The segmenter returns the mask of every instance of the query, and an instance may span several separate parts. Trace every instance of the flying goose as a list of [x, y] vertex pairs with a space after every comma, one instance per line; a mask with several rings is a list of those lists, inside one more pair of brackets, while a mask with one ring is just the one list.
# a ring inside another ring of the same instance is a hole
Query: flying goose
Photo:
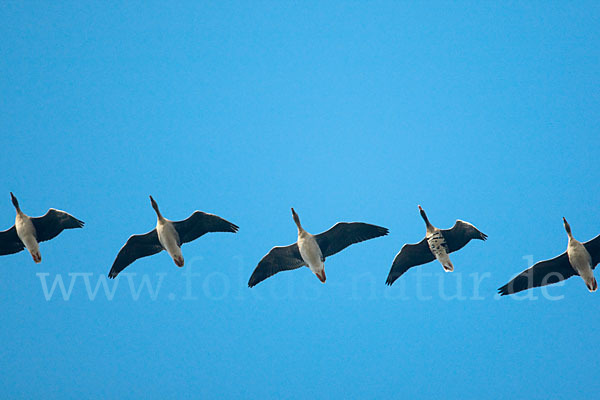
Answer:
[[476, 229], [472, 224], [459, 220], [457, 220], [454, 226], [450, 229], [441, 230], [433, 226], [429, 221], [423, 208], [419, 205], [419, 211], [426, 224], [426, 237], [418, 243], [414, 244], [405, 244], [395, 258], [386, 281], [386, 285], [390, 285], [410, 268], [416, 266], [431, 262], [436, 259], [440, 262], [446, 272], [450, 272], [454, 270], [454, 266], [450, 260], [448, 254], [459, 250], [465, 246], [471, 239], [486, 240], [488, 236]]
[[19, 252], [25, 248], [29, 251], [35, 263], [41, 263], [41, 254], [39, 250], [39, 242], [47, 241], [52, 239], [58, 235], [65, 229], [82, 228], [84, 223], [66, 212], [50, 208], [46, 214], [40, 217], [30, 217], [21, 211], [17, 198], [10, 192], [11, 199], [16, 211], [15, 225], [5, 231], [0, 232], [0, 255], [5, 255]]
[[563, 216], [563, 223], [568, 236], [568, 242], [567, 251], [552, 259], [538, 262], [528, 269], [522, 272], [505, 285], [498, 289], [499, 294], [503, 296], [516, 293], [530, 288], [543, 286], [555, 283], [569, 278], [575, 275], [581, 276], [590, 292], [596, 291], [598, 286], [593, 274], [593, 270], [600, 261], [600, 235], [589, 241], [583, 244], [575, 239], [572, 234], [570, 225]]
[[151, 204], [157, 215], [157, 223], [156, 228], [145, 234], [131, 236], [120, 250], [109, 273], [109, 278], [115, 278], [120, 272], [137, 259], [155, 254], [163, 250], [167, 251], [178, 267], [183, 267], [184, 261], [181, 250], [181, 245], [192, 241], [209, 232], [229, 232], [236, 233], [239, 227], [215, 215], [197, 211], [185, 220], [177, 221], [171, 221], [163, 217], [155, 200], [150, 196]]
[[298, 242], [284, 247], [274, 247], [262, 258], [249, 279], [248, 286], [253, 287], [267, 278], [281, 271], [297, 269], [302, 266], [308, 266], [321, 282], [325, 283], [326, 279], [324, 268], [325, 258], [339, 252], [352, 244], [387, 235], [389, 229], [378, 226], [359, 222], [348, 223], [344, 222], [338, 223], [328, 230], [317, 235], [313, 235], [304, 230], [297, 214], [292, 207], [292, 216], [298, 230]]

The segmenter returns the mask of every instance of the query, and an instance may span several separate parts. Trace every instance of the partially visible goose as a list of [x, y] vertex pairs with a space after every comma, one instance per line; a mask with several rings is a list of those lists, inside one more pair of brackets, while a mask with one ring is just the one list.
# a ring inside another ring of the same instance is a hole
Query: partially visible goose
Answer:
[[236, 233], [239, 227], [215, 215], [197, 211], [185, 220], [177, 221], [171, 221], [163, 217], [154, 198], [150, 196], [151, 204], [157, 215], [157, 223], [156, 228], [145, 234], [131, 236], [119, 252], [109, 273], [109, 278], [114, 278], [125, 268], [137, 259], [155, 254], [163, 250], [167, 251], [179, 268], [185, 264], [180, 245], [192, 241], [209, 232], [229, 232]]
[[589, 241], [583, 244], [575, 239], [572, 234], [570, 225], [563, 216], [563, 223], [568, 236], [568, 242], [567, 251], [552, 259], [539, 262], [521, 273], [508, 283], [497, 290], [502, 296], [516, 293], [530, 288], [543, 286], [555, 283], [570, 278], [571, 276], [578, 275], [582, 278], [590, 292], [596, 291], [598, 286], [593, 274], [593, 270], [600, 261], [600, 235]]
[[302, 228], [297, 212], [292, 208], [292, 215], [298, 230], [298, 242], [284, 247], [275, 247], [269, 251], [258, 264], [248, 282], [248, 287], [253, 287], [267, 278], [281, 271], [296, 269], [307, 265], [323, 284], [326, 280], [324, 268], [324, 262], [326, 258], [341, 251], [352, 244], [387, 235], [388, 229], [379, 226], [357, 222], [350, 223], [342, 222], [338, 223], [328, 230], [317, 235], [312, 235]]
[[41, 254], [39, 250], [39, 242], [47, 241], [52, 239], [58, 235], [65, 229], [82, 228], [84, 223], [66, 212], [50, 208], [46, 214], [40, 217], [30, 217], [21, 211], [17, 198], [10, 192], [12, 202], [16, 210], [16, 214], [15, 225], [5, 231], [0, 232], [0, 255], [5, 255], [19, 252], [25, 248], [30, 252], [34, 262], [41, 263]]
[[423, 208], [419, 205], [419, 211], [426, 224], [426, 237], [418, 243], [414, 244], [405, 244], [395, 258], [386, 281], [386, 285], [390, 285], [410, 268], [430, 262], [436, 259], [440, 262], [446, 272], [454, 271], [454, 267], [447, 254], [460, 250], [472, 239], [486, 240], [488, 236], [481, 232], [471, 224], [457, 219], [455, 224], [451, 229], [441, 230], [433, 226], [429, 221]]

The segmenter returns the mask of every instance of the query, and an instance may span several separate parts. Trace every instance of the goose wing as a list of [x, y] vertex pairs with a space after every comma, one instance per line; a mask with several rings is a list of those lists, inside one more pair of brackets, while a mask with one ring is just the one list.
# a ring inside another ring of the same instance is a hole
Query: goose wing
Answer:
[[163, 250], [163, 248], [159, 242], [156, 229], [155, 229], [145, 234], [131, 236], [120, 250], [115, 260], [109, 273], [109, 278], [115, 278], [120, 272], [137, 259], [155, 254]]
[[409, 269], [415, 266], [424, 264], [433, 261], [436, 257], [430, 252], [426, 237], [423, 240], [415, 244], [405, 244], [396, 256], [394, 260], [386, 281], [386, 285], [392, 285], [396, 279], [397, 279]]
[[360, 242], [378, 237], [388, 235], [389, 229], [382, 227], [365, 223], [357, 222], [350, 223], [340, 222], [328, 230], [314, 237], [320, 247], [323, 257], [327, 257], [339, 252], [352, 244]]
[[81, 228], [84, 226], [84, 222], [77, 219], [66, 212], [54, 209], [49, 209], [47, 213], [40, 217], [33, 217], [31, 219], [36, 231], [36, 238], [38, 242], [50, 240], [57, 236], [65, 229]]
[[591, 240], [583, 244], [591, 256], [592, 258], [592, 269], [594, 269], [597, 264], [600, 263], [600, 235], [598, 235], [598, 236]]
[[18, 237], [14, 224], [10, 229], [0, 232], [0, 255], [6, 255], [16, 253], [24, 249], [24, 245]]
[[465, 246], [471, 239], [485, 240], [487, 239], [487, 235], [481, 232], [471, 224], [461, 220], [457, 220], [455, 224], [452, 228], [441, 231], [444, 238], [448, 246], [450, 252], [454, 252], [459, 250]]
[[229, 232], [236, 233], [240, 227], [220, 217], [213, 214], [206, 213], [199, 211], [195, 211], [191, 216], [184, 220], [172, 222], [179, 235], [181, 244], [190, 242], [209, 232]]
[[262, 258], [249, 279], [248, 286], [253, 287], [262, 281], [275, 274], [281, 271], [297, 269], [305, 264], [300, 254], [298, 246], [296, 243], [285, 247], [281, 246], [272, 248], [267, 255]]
[[498, 289], [498, 293], [503, 296], [516, 293], [530, 288], [543, 286], [555, 283], [567, 279], [576, 274], [575, 270], [571, 266], [566, 252], [552, 259], [539, 262], [528, 269], [522, 272], [505, 285]]

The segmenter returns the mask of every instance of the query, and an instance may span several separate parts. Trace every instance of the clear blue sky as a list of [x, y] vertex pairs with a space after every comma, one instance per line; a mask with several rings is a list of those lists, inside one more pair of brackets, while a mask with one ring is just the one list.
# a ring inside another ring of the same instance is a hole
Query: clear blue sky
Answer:
[[[567, 217], [577, 238], [585, 241], [600, 233], [599, 201], [600, 5], [596, 2], [512, 2], [504, 7], [486, 2], [435, 3], [389, 2], [178, 2], [140, 2], [114, 3], [13, 1], [0, 4], [0, 230], [15, 223], [8, 191], [16, 193], [25, 212], [40, 216], [50, 207], [64, 209], [86, 222], [84, 230], [68, 231], [41, 246], [43, 262], [35, 265], [26, 252], [0, 258], [0, 365], [4, 398], [152, 397], [355, 398], [591, 398], [598, 395], [598, 293], [590, 294], [581, 280], [574, 278], [547, 292], [563, 298], [554, 302], [532, 291], [539, 299], [494, 298], [495, 290], [527, 266], [527, 255], [538, 261], [564, 252], [567, 241], [560, 217]], [[119, 280], [111, 301], [101, 289], [91, 301], [84, 283], [102, 283], [117, 253], [130, 234], [148, 232], [156, 223], [147, 195], [155, 196], [166, 218], [183, 219], [196, 209], [215, 213], [241, 226], [238, 234], [211, 234], [183, 247], [187, 265], [179, 270], [165, 252], [133, 263]], [[308, 269], [282, 273], [249, 290], [245, 284], [258, 261], [273, 246], [294, 243], [297, 234], [289, 211], [294, 206], [307, 230], [317, 234], [339, 221], [365, 221], [389, 227], [391, 235], [354, 246], [326, 260], [327, 283], [323, 285]], [[438, 263], [410, 271], [389, 288], [384, 285], [393, 258], [403, 243], [421, 240], [425, 230], [416, 205], [425, 207], [433, 224], [446, 229], [458, 218], [474, 223], [490, 237], [487, 242], [474, 242], [452, 257], [456, 272], [446, 275]], [[74, 284], [67, 301], [57, 290], [46, 300], [42, 281], [50, 286], [57, 276]], [[144, 289], [136, 301], [130, 293], [128, 279], [138, 288], [144, 274], [158, 291], [154, 299]], [[473, 273], [486, 274], [474, 295]], [[447, 299], [459, 286], [467, 299]]]

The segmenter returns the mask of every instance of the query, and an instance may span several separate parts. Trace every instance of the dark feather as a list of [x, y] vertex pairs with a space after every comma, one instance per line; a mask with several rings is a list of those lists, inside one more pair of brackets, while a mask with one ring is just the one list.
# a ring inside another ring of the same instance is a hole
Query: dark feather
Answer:
[[109, 273], [109, 278], [115, 278], [120, 272], [137, 259], [155, 254], [163, 250], [158, 238], [157, 230], [155, 229], [145, 234], [139, 235], [134, 235], [129, 238], [124, 246], [120, 250], [115, 260]]
[[319, 246], [324, 257], [328, 257], [339, 252], [352, 244], [360, 242], [378, 237], [388, 235], [389, 229], [382, 227], [365, 223], [356, 222], [350, 223], [342, 222], [338, 223], [328, 230], [320, 234], [314, 236]]
[[600, 262], [600, 235], [598, 235], [598, 236], [591, 240], [583, 244], [591, 256], [592, 258], [592, 269], [595, 269], [596, 265]]
[[82, 228], [85, 224], [68, 213], [54, 209], [49, 209], [47, 213], [40, 217], [32, 217], [31, 219], [36, 231], [36, 238], [38, 242], [50, 240], [57, 236], [65, 229]]
[[474, 227], [473, 225], [458, 219], [455, 224], [451, 229], [441, 230], [447, 245], [449, 253], [457, 251], [464, 247], [472, 239], [486, 240], [487, 236]]
[[422, 241], [416, 244], [405, 244], [396, 256], [394, 260], [386, 281], [386, 285], [392, 285], [396, 279], [397, 279], [409, 269], [412, 267], [433, 261], [435, 257], [430, 250], [426, 239], [424, 238]]
[[555, 283], [569, 278], [577, 273], [571, 266], [568, 259], [566, 252], [552, 259], [539, 262], [528, 269], [522, 272], [505, 285], [498, 289], [499, 294], [503, 296], [516, 293], [530, 288], [543, 286]]
[[285, 247], [275, 247], [270, 250], [268, 254], [263, 257], [255, 269], [250, 278], [248, 284], [249, 287], [253, 287], [262, 281], [275, 274], [281, 271], [297, 269], [305, 264], [300, 254], [297, 244], [293, 244]]
[[209, 232], [230, 232], [234, 233], [238, 231], [239, 227], [222, 218], [215, 215], [199, 211], [195, 211], [189, 218], [181, 221], [174, 221], [173, 224], [179, 235], [181, 244], [190, 242]]
[[21, 251], [25, 248], [24, 245], [18, 237], [14, 224], [10, 229], [0, 232], [0, 255], [6, 255], [16, 253]]

